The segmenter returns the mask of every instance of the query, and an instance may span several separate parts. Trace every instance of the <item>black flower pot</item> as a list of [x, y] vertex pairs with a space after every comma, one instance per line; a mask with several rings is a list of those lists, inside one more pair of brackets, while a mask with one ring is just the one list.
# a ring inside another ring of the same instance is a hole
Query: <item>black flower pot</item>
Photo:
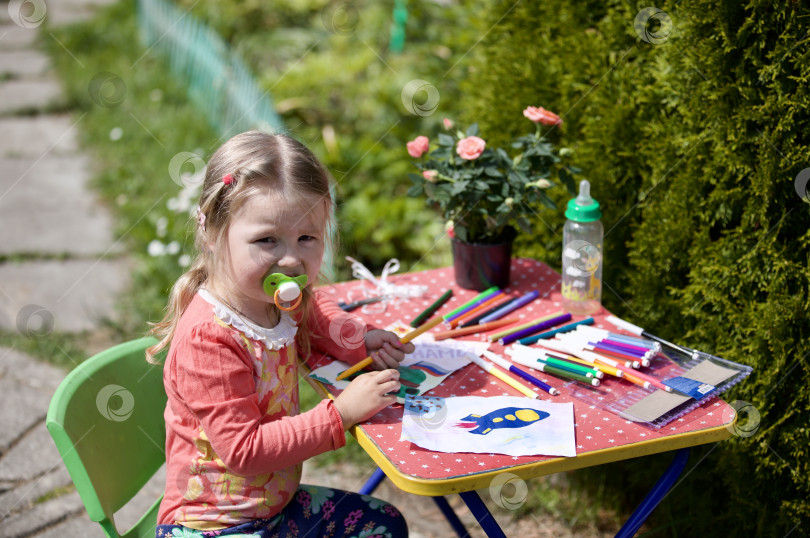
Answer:
[[500, 242], [491, 244], [463, 242], [455, 238], [451, 239], [454, 267], [455, 281], [461, 288], [483, 291], [493, 286], [497, 286], [502, 289], [509, 286], [512, 245], [517, 234], [514, 228], [509, 227], [505, 230]]

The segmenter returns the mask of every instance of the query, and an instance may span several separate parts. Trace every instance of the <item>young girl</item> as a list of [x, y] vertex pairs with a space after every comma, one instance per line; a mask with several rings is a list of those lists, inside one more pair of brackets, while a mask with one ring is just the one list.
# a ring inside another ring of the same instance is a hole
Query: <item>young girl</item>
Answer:
[[[412, 344], [402, 345], [393, 333], [372, 328], [354, 318], [353, 324], [365, 327], [364, 344], [340, 337], [348, 315], [333, 302], [311, 290], [319, 274], [325, 243], [329, 241], [331, 206], [329, 173], [307, 148], [289, 137], [250, 131], [227, 141], [210, 159], [202, 189], [195, 243], [200, 253], [190, 269], [174, 284], [165, 318], [153, 330], [162, 340], [148, 352], [150, 360], [168, 345], [163, 379], [168, 398], [165, 414], [166, 428], [167, 485], [158, 516], [157, 537], [243, 535], [266, 537], [408, 536], [405, 521], [393, 506], [368, 496], [299, 484], [304, 459], [345, 445], [344, 431], [396, 401], [390, 393], [399, 389], [397, 364], [414, 349]], [[334, 400], [324, 400], [308, 412], [300, 413], [296, 361], [312, 348], [353, 364], [371, 354], [379, 371], [360, 375]], [[274, 273], [307, 278], [301, 303], [294, 311], [281, 310], [263, 288], [264, 277]]]

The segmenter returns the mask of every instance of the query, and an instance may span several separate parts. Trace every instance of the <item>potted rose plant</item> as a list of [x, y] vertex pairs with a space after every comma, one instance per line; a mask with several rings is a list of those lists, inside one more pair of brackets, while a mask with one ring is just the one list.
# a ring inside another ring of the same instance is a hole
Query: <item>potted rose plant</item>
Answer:
[[565, 148], [557, 150], [541, 132], [544, 127], [561, 125], [562, 121], [557, 115], [540, 107], [529, 106], [523, 112], [524, 116], [536, 124], [534, 132], [517, 138], [511, 144], [512, 155], [506, 149], [488, 147], [475, 123], [464, 131], [456, 129], [452, 121], [444, 119], [444, 127], [449, 132], [438, 134], [436, 147], [431, 151], [429, 137], [419, 136], [407, 143], [407, 148], [421, 174], [409, 173], [413, 183], [407, 194], [414, 197], [425, 195], [429, 204], [438, 208], [447, 222], [452, 244], [456, 281], [463, 288], [483, 290], [493, 285], [508, 286], [512, 242], [517, 234], [516, 225], [523, 233], [532, 234], [530, 219], [542, 207], [557, 208], [545, 191], [554, 185], [556, 178], [575, 195], [575, 183], [573, 175], [580, 171], [564, 162], [570, 151]]

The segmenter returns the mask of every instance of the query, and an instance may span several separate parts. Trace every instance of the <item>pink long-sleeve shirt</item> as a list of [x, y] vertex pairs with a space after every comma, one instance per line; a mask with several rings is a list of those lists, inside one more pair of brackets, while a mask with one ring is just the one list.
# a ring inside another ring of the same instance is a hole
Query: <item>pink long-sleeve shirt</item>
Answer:
[[[297, 373], [298, 365], [294, 337], [297, 329], [292, 318], [285, 313], [276, 327], [267, 329], [247, 321], [220, 303], [204, 290], [200, 290], [181, 316], [164, 365], [164, 384], [168, 397], [165, 413], [166, 431], [167, 484], [158, 515], [158, 524], [180, 524], [202, 530], [222, 528], [276, 515], [291, 499], [299, 484], [303, 461], [320, 453], [342, 447], [345, 443], [343, 422], [332, 400], [323, 400], [313, 409], [300, 414]], [[362, 334], [373, 327], [344, 312], [323, 294], [316, 292], [309, 318], [313, 348], [350, 363], [355, 363], [366, 357]]]

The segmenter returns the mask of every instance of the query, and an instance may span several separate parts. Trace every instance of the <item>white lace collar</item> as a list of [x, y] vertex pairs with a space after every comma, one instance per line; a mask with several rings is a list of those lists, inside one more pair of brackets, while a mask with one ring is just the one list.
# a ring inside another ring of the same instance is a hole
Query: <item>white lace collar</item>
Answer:
[[294, 342], [297, 326], [287, 312], [281, 312], [279, 324], [272, 328], [263, 327], [241, 316], [216, 299], [212, 294], [202, 287], [198, 292], [203, 299], [212, 305], [215, 316], [232, 327], [242, 332], [249, 338], [263, 342], [269, 350], [279, 350]]

